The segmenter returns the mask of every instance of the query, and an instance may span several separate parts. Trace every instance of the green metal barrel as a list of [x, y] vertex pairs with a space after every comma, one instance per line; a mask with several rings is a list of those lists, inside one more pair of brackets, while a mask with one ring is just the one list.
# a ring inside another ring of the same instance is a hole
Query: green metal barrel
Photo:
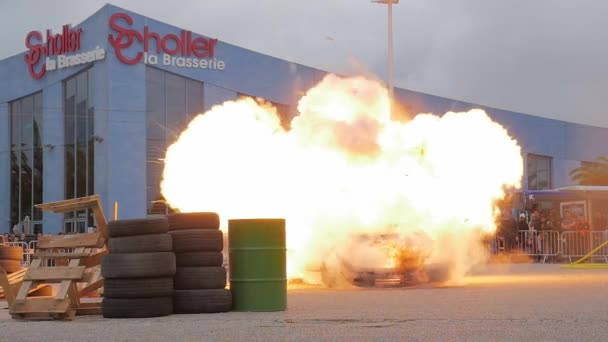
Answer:
[[285, 311], [287, 306], [286, 252], [285, 219], [238, 219], [229, 221], [229, 230], [230, 286], [233, 298], [233, 311]]

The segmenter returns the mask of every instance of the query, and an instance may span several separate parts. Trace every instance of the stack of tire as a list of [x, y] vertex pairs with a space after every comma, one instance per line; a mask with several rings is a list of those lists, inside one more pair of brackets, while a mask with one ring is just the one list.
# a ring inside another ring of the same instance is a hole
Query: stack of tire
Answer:
[[23, 251], [21, 247], [13, 246], [0, 246], [0, 267], [4, 269], [6, 273], [12, 273], [21, 270], [21, 264], [23, 256]]
[[173, 295], [174, 291], [173, 280], [176, 269], [176, 265], [171, 236], [168, 232], [168, 221], [166, 217], [156, 218], [125, 220], [112, 221], [108, 225], [109, 240], [108, 244], [109, 254], [104, 257], [101, 270], [104, 280], [104, 297], [102, 307], [102, 315], [107, 318], [135, 318], [167, 316], [173, 313]]
[[172, 236], [177, 268], [174, 280], [175, 289], [174, 300], [174, 313], [214, 313], [231, 311], [232, 305], [232, 298], [230, 290], [225, 289], [227, 280], [226, 271], [223, 266], [223, 233], [219, 230], [220, 222], [218, 214], [206, 212], [199, 213], [188, 213], [172, 214], [168, 216], [169, 224], [169, 232]]

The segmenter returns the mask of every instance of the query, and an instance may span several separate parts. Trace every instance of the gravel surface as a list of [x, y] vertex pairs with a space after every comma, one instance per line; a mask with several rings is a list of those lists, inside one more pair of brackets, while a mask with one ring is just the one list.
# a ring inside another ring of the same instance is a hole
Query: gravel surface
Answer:
[[466, 279], [466, 285], [438, 288], [431, 287], [333, 290], [314, 288], [290, 290], [288, 311], [272, 313], [232, 313], [199, 315], [175, 315], [161, 318], [109, 320], [99, 316], [79, 317], [71, 322], [21, 322], [10, 319], [5, 302], [0, 302], [0, 340], [5, 341], [283, 341], [299, 340], [360, 341], [380, 340], [429, 341], [608, 341], [608, 270], [562, 270], [556, 265], [503, 265], [477, 270], [477, 275]]

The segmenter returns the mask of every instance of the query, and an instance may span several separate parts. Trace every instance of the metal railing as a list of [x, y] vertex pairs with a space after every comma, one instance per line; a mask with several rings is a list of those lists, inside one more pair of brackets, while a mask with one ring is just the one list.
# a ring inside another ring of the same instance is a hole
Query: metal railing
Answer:
[[572, 258], [578, 258], [582, 257], [592, 250], [591, 235], [587, 232], [567, 231], [562, 233], [562, 238], [563, 244], [562, 251], [562, 255], [567, 258], [572, 262]]
[[[608, 240], [608, 230], [600, 231], [567, 231], [560, 233], [556, 231], [544, 231], [523, 230], [518, 231], [517, 244], [517, 248], [519, 252], [532, 257], [537, 257], [539, 261], [545, 262], [550, 258], [564, 258], [571, 262], [588, 254], [589, 252], [598, 247], [604, 242]], [[608, 245], [595, 253], [592, 258], [597, 259], [599, 258], [608, 264]]]
[[8, 242], [9, 247], [10, 246], [19, 247], [22, 249], [22, 259], [21, 263], [23, 267], [28, 267], [30, 263], [30, 257], [28, 245], [26, 242]]
[[556, 231], [531, 231], [527, 230], [518, 232], [518, 249], [526, 255], [540, 257], [544, 263], [549, 257], [555, 257], [559, 255], [561, 250], [560, 248], [561, 242], [559, 233]]
[[506, 250], [506, 246], [504, 237], [497, 235], [489, 239], [484, 240], [486, 248], [491, 255], [495, 255], [504, 253]]
[[[598, 247], [603, 243], [608, 240], [608, 230], [603, 231], [595, 231], [591, 232], [591, 240], [592, 248], [594, 249]], [[608, 246], [605, 246], [596, 252], [593, 257], [596, 258], [602, 258], [604, 262], [608, 263]]]

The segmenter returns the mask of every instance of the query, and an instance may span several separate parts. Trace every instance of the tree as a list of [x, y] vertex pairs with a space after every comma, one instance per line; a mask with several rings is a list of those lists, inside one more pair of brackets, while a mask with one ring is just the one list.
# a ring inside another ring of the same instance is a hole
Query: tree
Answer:
[[600, 157], [594, 162], [583, 162], [582, 165], [574, 169], [570, 173], [571, 179], [581, 185], [608, 186], [608, 157]]

